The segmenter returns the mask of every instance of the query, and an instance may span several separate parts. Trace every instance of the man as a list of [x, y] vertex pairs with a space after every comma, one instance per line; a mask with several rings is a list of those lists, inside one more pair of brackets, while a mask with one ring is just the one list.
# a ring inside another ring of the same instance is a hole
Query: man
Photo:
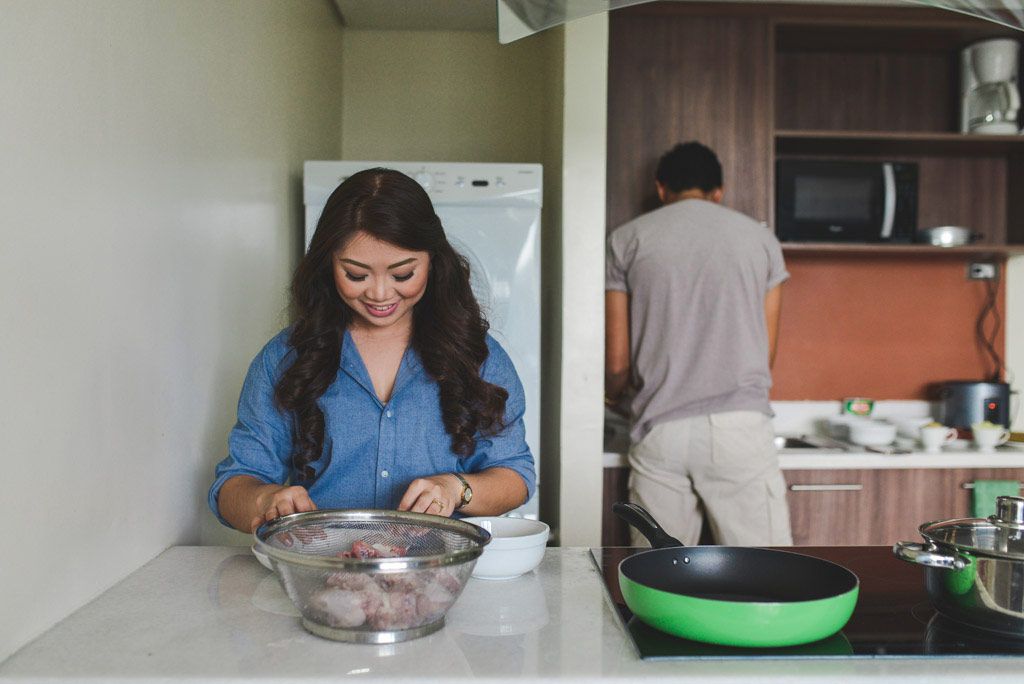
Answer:
[[[687, 545], [697, 544], [705, 511], [716, 542], [725, 545], [792, 545], [784, 483], [778, 464], [769, 400], [770, 367], [775, 351], [781, 300], [781, 285], [788, 277], [779, 243], [771, 231], [745, 215], [720, 206], [724, 188], [720, 163], [712, 150], [696, 141], [677, 145], [660, 159], [655, 182], [663, 206], [621, 226], [608, 237], [606, 283], [606, 397], [615, 404], [631, 389], [630, 499], [648, 509], [667, 531]], [[642, 536], [633, 532], [633, 544], [642, 545]]]

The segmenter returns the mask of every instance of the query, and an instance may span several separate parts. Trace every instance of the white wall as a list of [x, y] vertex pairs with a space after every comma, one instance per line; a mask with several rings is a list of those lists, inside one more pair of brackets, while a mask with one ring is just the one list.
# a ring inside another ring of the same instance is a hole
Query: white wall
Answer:
[[[559, 372], [560, 336], [561, 211], [563, 95], [563, 30], [559, 27], [506, 45], [499, 45], [495, 32], [449, 31], [345, 30], [343, 110], [343, 157], [351, 160], [458, 161], [540, 163], [544, 166], [544, 207], [542, 219], [542, 378], [556, 378]], [[560, 429], [558, 382], [545, 382], [542, 388], [540, 517], [554, 525], [557, 536]]]
[[0, 231], [0, 291], [4, 292], [0, 345], [0, 431], [3, 435], [4, 509], [13, 523], [6, 526], [0, 574], [0, 659], [172, 544], [230, 540], [205, 509], [205, 493], [215, 464], [224, 454], [242, 377], [258, 348], [285, 323], [286, 289], [300, 241], [301, 164], [304, 159], [335, 156], [340, 148], [341, 28], [329, 0], [89, 0], [0, 0]]
[[545, 86], [560, 65], [552, 61], [553, 34], [542, 33], [508, 45], [499, 45], [495, 32], [447, 31], [345, 30], [343, 108], [343, 157], [350, 160], [441, 161], [543, 163], [546, 115], [559, 104], [544, 97]]
[[601, 541], [604, 403], [604, 273], [607, 99], [608, 14], [602, 13], [565, 24], [563, 165], [562, 184], [561, 394], [560, 417], [560, 546], [598, 546]]

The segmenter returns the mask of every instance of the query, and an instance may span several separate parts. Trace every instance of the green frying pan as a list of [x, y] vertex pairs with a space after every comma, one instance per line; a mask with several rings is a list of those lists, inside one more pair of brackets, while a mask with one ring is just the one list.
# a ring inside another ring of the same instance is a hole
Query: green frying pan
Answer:
[[859, 581], [851, 571], [835, 563], [797, 553], [759, 548], [712, 546], [686, 547], [666, 533], [646, 510], [634, 503], [613, 503], [614, 512], [647, 537], [655, 549], [628, 557], [618, 565], [619, 584], [627, 606], [641, 621], [661, 631], [687, 639], [721, 645], [747, 647], [776, 647], [803, 644], [830, 637], [848, 622], [858, 599]]

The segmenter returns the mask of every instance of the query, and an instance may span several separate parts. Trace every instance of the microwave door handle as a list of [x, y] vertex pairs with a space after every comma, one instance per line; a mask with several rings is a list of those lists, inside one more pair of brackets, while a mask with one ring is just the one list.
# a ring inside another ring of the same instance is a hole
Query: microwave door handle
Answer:
[[884, 210], [883, 219], [880, 236], [883, 240], [891, 239], [894, 226], [896, 202], [896, 187], [894, 171], [892, 162], [882, 164], [884, 191]]

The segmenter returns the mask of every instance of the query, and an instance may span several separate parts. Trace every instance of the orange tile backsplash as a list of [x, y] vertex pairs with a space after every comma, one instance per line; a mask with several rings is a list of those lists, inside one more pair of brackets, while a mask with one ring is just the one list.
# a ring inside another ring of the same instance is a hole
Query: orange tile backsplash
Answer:
[[[785, 257], [791, 277], [784, 285], [778, 349], [773, 370], [772, 400], [837, 400], [850, 395], [882, 399], [934, 399], [929, 384], [954, 379], [980, 380], [990, 378], [996, 367], [977, 336], [976, 325], [988, 298], [985, 281], [966, 280], [967, 261], [992, 261], [960, 254], [927, 258], [904, 255], [789, 253]], [[1002, 282], [1006, 261], [1000, 258], [997, 303], [999, 327], [994, 346], [1000, 357], [1004, 357], [1005, 297]], [[990, 335], [996, 324], [990, 313], [983, 328]]]

